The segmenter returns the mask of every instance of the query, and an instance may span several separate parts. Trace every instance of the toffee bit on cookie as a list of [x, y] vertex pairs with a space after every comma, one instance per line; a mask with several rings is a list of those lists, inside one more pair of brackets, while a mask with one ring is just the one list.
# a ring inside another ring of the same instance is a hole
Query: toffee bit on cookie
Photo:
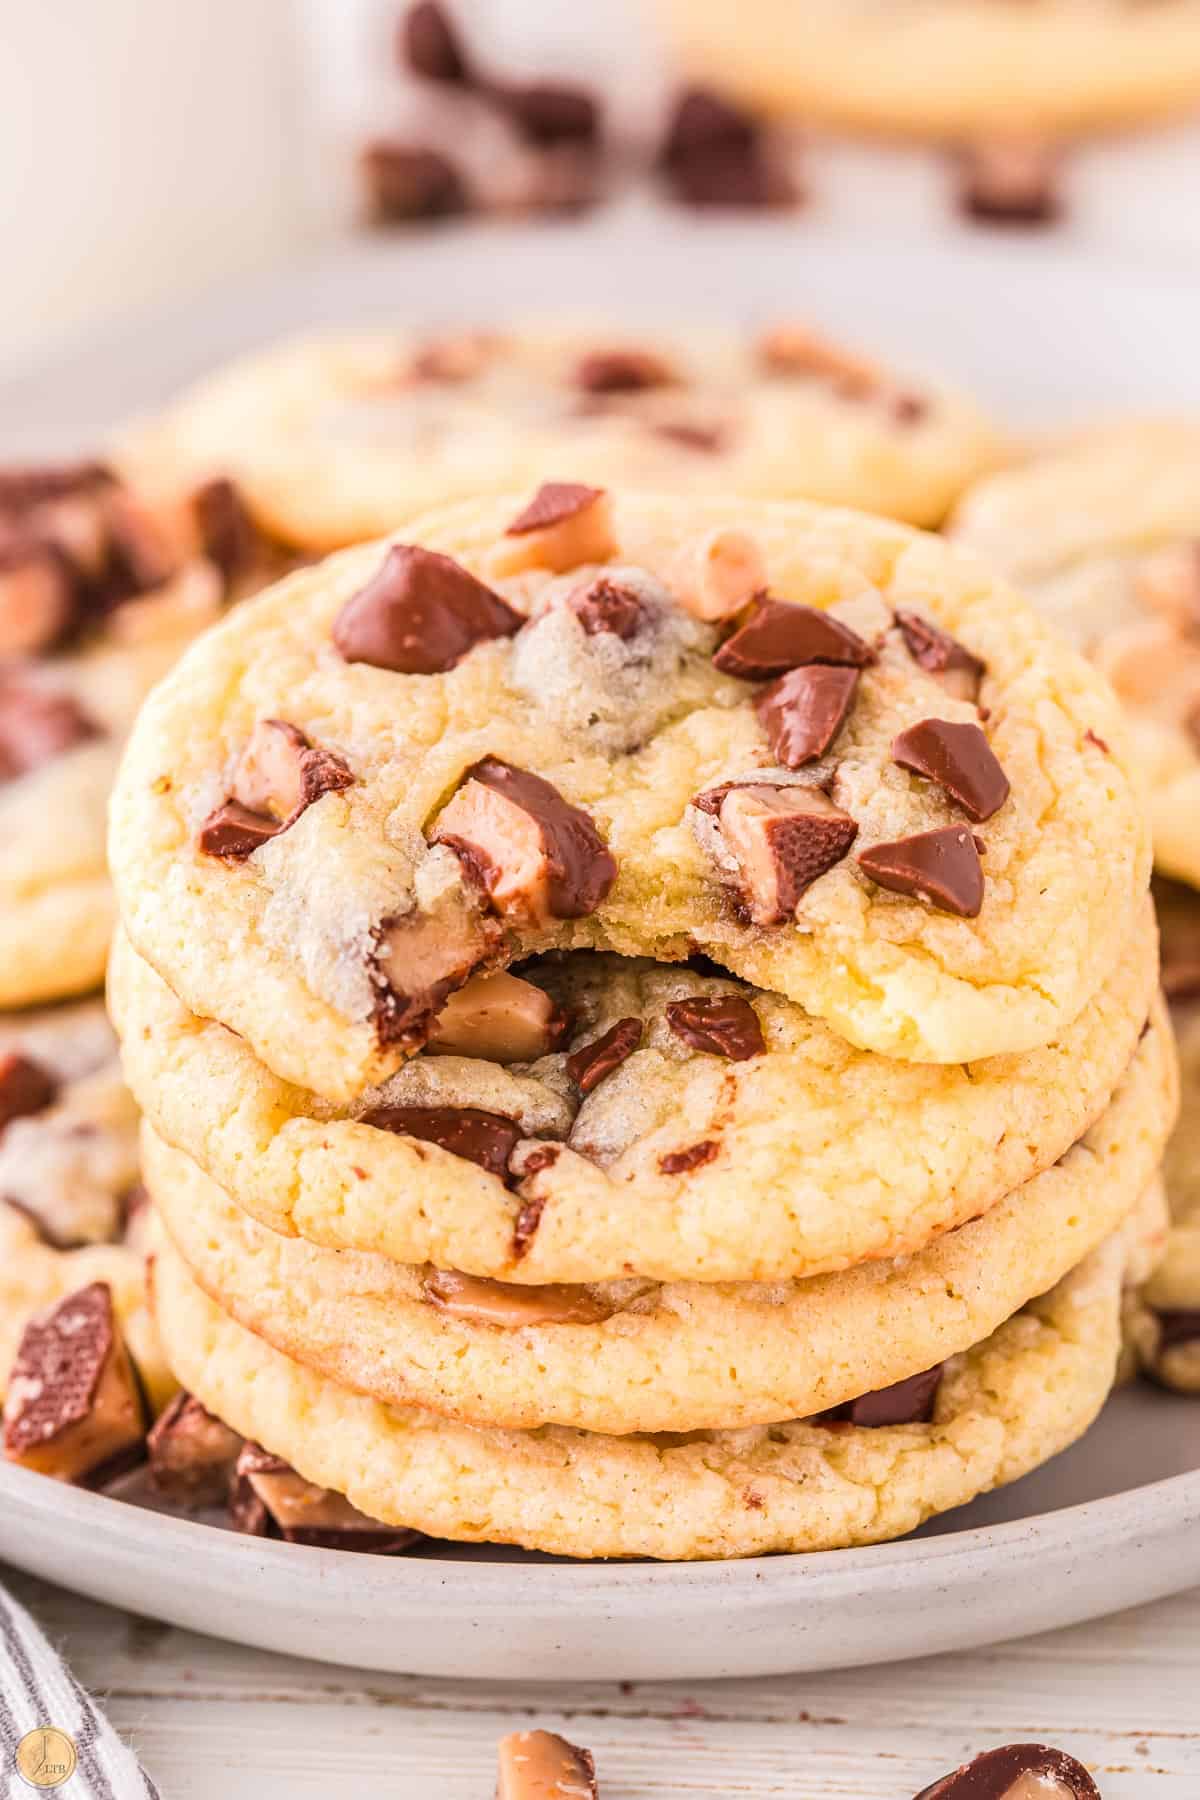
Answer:
[[303, 812], [326, 793], [340, 791], [352, 785], [354, 779], [345, 761], [334, 751], [314, 743], [295, 726], [281, 719], [258, 720], [234, 770], [231, 797], [252, 811], [274, 817], [282, 831], [295, 822]]
[[976, 823], [989, 819], [1006, 802], [1011, 786], [983, 731], [975, 724], [931, 718], [918, 722], [896, 736], [890, 749], [895, 764], [935, 783]]
[[1011, 136], [987, 138], [966, 146], [960, 153], [958, 199], [960, 210], [968, 217], [987, 224], [1020, 226], [1052, 224], [1062, 211], [1058, 185], [1058, 159], [1052, 146], [1043, 139]]
[[385, 225], [454, 217], [470, 210], [470, 196], [462, 174], [444, 154], [430, 147], [388, 139], [374, 139], [363, 148], [360, 157], [360, 170], [368, 217], [374, 224]]
[[937, 677], [952, 696], [973, 703], [977, 700], [981, 683], [986, 671], [986, 664], [951, 635], [914, 611], [901, 609], [895, 612], [894, 617], [908, 651], [918, 666]]
[[139, 1386], [115, 1319], [111, 1290], [105, 1282], [93, 1282], [36, 1315], [26, 1325], [19, 1344], [4, 1404], [4, 1453], [9, 1460], [66, 1482], [100, 1481], [141, 1457], [146, 1426]]
[[611, 495], [606, 490], [575, 483], [551, 482], [542, 485], [529, 503], [507, 527], [504, 540], [492, 549], [488, 562], [492, 572], [501, 577], [537, 567], [560, 573], [584, 564], [604, 562], [616, 552]]
[[420, 78], [450, 84], [467, 84], [471, 79], [468, 61], [458, 34], [445, 8], [433, 0], [417, 0], [404, 13], [399, 24], [396, 47], [398, 62]]
[[783, 602], [762, 594], [751, 602], [744, 619], [713, 656], [714, 666], [720, 671], [751, 681], [772, 679], [800, 665], [817, 663], [863, 667], [875, 661], [875, 652], [858, 634], [829, 614], [811, 606]]
[[244, 1440], [188, 1393], [181, 1390], [151, 1428], [147, 1438], [148, 1465], [152, 1483], [159, 1494], [173, 1504], [196, 1510], [219, 1505], [225, 1500]]
[[544, 990], [505, 971], [475, 976], [450, 997], [433, 1020], [425, 1045], [426, 1053], [463, 1055], [505, 1064], [534, 1061], [559, 1046], [567, 1028], [567, 1019]]
[[877, 885], [907, 897], [923, 897], [940, 910], [965, 918], [975, 918], [981, 910], [984, 890], [983, 871], [975, 838], [964, 826], [945, 827], [873, 846], [857, 855], [858, 865]]
[[863, 1429], [929, 1422], [932, 1418], [943, 1373], [943, 1365], [939, 1364], [930, 1369], [884, 1388], [858, 1397], [822, 1415], [822, 1419], [850, 1423]]
[[764, 1053], [766, 1046], [757, 1012], [748, 1000], [736, 995], [692, 997], [668, 1004], [664, 1016], [671, 1031], [690, 1048], [740, 1062]]
[[686, 542], [674, 553], [666, 569], [665, 582], [684, 609], [700, 621], [715, 622], [731, 616], [765, 592], [767, 577], [766, 563], [759, 542], [749, 534], [735, 529], [719, 528]]
[[674, 384], [676, 377], [669, 363], [655, 352], [630, 348], [596, 349], [585, 354], [576, 365], [573, 376], [574, 385], [590, 394], [625, 394], [641, 392]]
[[636, 592], [605, 577], [599, 577], [592, 582], [575, 590], [568, 596], [566, 604], [579, 620], [582, 630], [590, 636], [608, 633], [626, 642], [635, 636], [645, 620], [645, 606]]
[[497, 950], [502, 931], [496, 921], [483, 916], [469, 894], [453, 892], [434, 911], [406, 913], [382, 922], [370, 966], [376, 986], [376, 1024], [381, 1043], [419, 1047], [448, 998]]
[[382, 1106], [362, 1115], [364, 1123], [392, 1133], [432, 1143], [452, 1154], [477, 1165], [502, 1180], [507, 1180], [509, 1159], [523, 1134], [519, 1125], [509, 1117], [470, 1107], [438, 1106]]
[[462, 1274], [456, 1270], [428, 1270], [422, 1281], [423, 1298], [441, 1311], [466, 1322], [509, 1329], [556, 1324], [596, 1324], [611, 1316], [618, 1309], [584, 1287], [561, 1284], [521, 1285]]
[[884, 385], [884, 378], [877, 365], [840, 347], [803, 325], [780, 324], [763, 331], [756, 345], [756, 356], [761, 368], [769, 375], [796, 378], [820, 378], [835, 383], [840, 391], [854, 397], [864, 397], [877, 391]]
[[36, 1115], [53, 1105], [59, 1094], [59, 1084], [53, 1073], [35, 1059], [14, 1051], [0, 1056], [0, 1133], [16, 1118]]
[[617, 877], [617, 864], [586, 812], [569, 804], [553, 785], [538, 776], [490, 756], [466, 770], [463, 784], [441, 813], [430, 841], [452, 847], [479, 881], [497, 912], [543, 925], [549, 921], [588, 916], [603, 902]]
[[0, 657], [44, 654], [68, 636], [79, 620], [79, 581], [67, 557], [54, 545], [39, 540], [19, 538], [9, 543], [0, 543]]
[[590, 1752], [553, 1733], [541, 1730], [516, 1732], [501, 1739], [498, 1748], [498, 1778], [495, 1800], [599, 1800], [594, 1760]]
[[359, 1512], [343, 1495], [308, 1481], [284, 1460], [247, 1441], [240, 1451], [230, 1492], [230, 1516], [236, 1528], [256, 1536], [279, 1535], [288, 1542], [333, 1549], [382, 1554], [402, 1552], [421, 1540], [420, 1532], [388, 1526]]
[[373, 578], [344, 604], [334, 623], [333, 644], [347, 662], [365, 664], [399, 673], [427, 675], [449, 671], [480, 642], [512, 636], [524, 622], [521, 615], [451, 558], [416, 546], [393, 545]]
[[16, 672], [10, 676], [0, 675], [0, 782], [13, 780], [32, 772], [77, 747], [102, 736], [99, 728], [71, 695], [24, 683]]
[[280, 825], [274, 818], [254, 811], [237, 801], [225, 801], [213, 810], [202, 823], [197, 838], [198, 847], [202, 853], [230, 863], [244, 861], [265, 843], [279, 834]]
[[[753, 924], [776, 925], [791, 916], [805, 891], [846, 856], [857, 834], [857, 822], [831, 802], [820, 789], [799, 785], [782, 787], [752, 784], [730, 787], [719, 797], [714, 815], [720, 843], [737, 865], [745, 908]], [[703, 814], [708, 796], [701, 794], [694, 803]]]
[[668, 1175], [686, 1174], [715, 1160], [719, 1152], [719, 1145], [713, 1140], [704, 1140], [682, 1150], [661, 1155], [658, 1160], [660, 1171]]
[[644, 1032], [643, 1021], [632, 1016], [620, 1020], [600, 1036], [571, 1053], [566, 1059], [567, 1075], [583, 1095], [587, 1095], [604, 1079], [618, 1068], [640, 1045]]
[[923, 1789], [914, 1800], [1036, 1800], [1101, 1800], [1099, 1788], [1086, 1768], [1074, 1758], [1060, 1750], [1040, 1744], [1012, 1744], [989, 1750]]
[[829, 749], [844, 724], [853, 705], [860, 676], [858, 668], [813, 663], [790, 671], [771, 684], [756, 700], [755, 709], [777, 763], [793, 770], [821, 757]]

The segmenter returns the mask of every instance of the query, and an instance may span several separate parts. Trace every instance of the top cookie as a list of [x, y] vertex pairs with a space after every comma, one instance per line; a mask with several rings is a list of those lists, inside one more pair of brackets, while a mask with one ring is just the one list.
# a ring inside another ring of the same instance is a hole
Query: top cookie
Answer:
[[953, 535], [1010, 575], [1046, 616], [1067, 634], [1108, 676], [1126, 709], [1134, 757], [1148, 790], [1157, 865], [1169, 874], [1200, 887], [1200, 836], [1194, 825], [1200, 810], [1200, 424], [1144, 422], [1099, 431], [1029, 465], [983, 481], [969, 493], [954, 521]]
[[1101, 678], [972, 561], [897, 525], [802, 504], [619, 496], [560, 483], [526, 502], [510, 497], [465, 504], [414, 527], [405, 545], [366, 547], [299, 574], [241, 610], [194, 648], [142, 710], [113, 800], [110, 855], [129, 937], [194, 1012], [237, 1029], [275, 1072], [338, 1101], [385, 1077], [423, 1040], [443, 1003], [473, 972], [554, 948], [598, 948], [674, 961], [700, 951], [756, 985], [786, 994], [858, 1045], [910, 1060], [962, 1061], [1043, 1044], [1080, 1011], [1118, 959], [1148, 876], [1148, 840], [1114, 702]]
[[799, 496], [857, 506], [924, 525], [939, 523], [962, 488], [999, 458], [997, 436], [969, 401], [879, 366], [796, 325], [756, 332], [710, 329], [662, 331], [532, 321], [502, 333], [467, 332], [426, 341], [379, 330], [296, 340], [246, 358], [201, 383], [127, 450], [139, 462], [178, 463], [194, 477], [211, 469], [232, 472], [267, 530], [305, 549], [324, 550], [383, 535], [424, 509], [459, 499], [523, 487], [567, 469], [578, 480], [675, 492]]

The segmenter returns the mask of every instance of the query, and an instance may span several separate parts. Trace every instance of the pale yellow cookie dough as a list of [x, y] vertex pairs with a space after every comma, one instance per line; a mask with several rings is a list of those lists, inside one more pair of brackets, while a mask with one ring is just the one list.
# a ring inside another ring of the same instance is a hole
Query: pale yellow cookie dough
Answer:
[[[890, 1062], [847, 1043], [785, 1000], [674, 966], [581, 954], [565, 966], [524, 970], [566, 999], [578, 1017], [572, 1042], [590, 1043], [622, 1017], [644, 1023], [641, 1046], [581, 1102], [565, 1071], [566, 1049], [513, 1069], [471, 1058], [420, 1054], [354, 1111], [382, 1102], [478, 1106], [517, 1119], [528, 1136], [522, 1155], [536, 1155], [538, 1137], [556, 1140], [556, 1160], [508, 1187], [498, 1177], [448, 1152], [360, 1121], [273, 1076], [233, 1032], [192, 1015], [119, 933], [110, 970], [108, 999], [122, 1037], [126, 1077], [159, 1134], [192, 1158], [263, 1224], [334, 1249], [356, 1249], [528, 1284], [618, 1279], [633, 1274], [657, 1280], [783, 1281], [912, 1251], [979, 1214], [1056, 1161], [1098, 1119], [1133, 1056], [1157, 982], [1157, 948], [1147, 899], [1144, 920], [1110, 979], [1073, 1023], [1047, 1048], [962, 1066]], [[749, 998], [765, 1035], [766, 1053], [736, 1063], [689, 1047], [668, 1027], [664, 1009], [679, 998], [733, 993]], [[663, 1170], [663, 1159], [697, 1142], [718, 1145], [721, 1153], [691, 1169]], [[534, 1208], [536, 1227], [515, 1232]]]
[[[425, 838], [471, 764], [489, 755], [539, 774], [588, 815], [619, 865], [612, 892], [587, 916], [507, 934], [505, 956], [576, 946], [678, 959], [699, 948], [757, 986], [784, 993], [857, 1045], [906, 1059], [958, 1063], [1046, 1044], [1080, 1013], [1121, 957], [1148, 877], [1149, 847], [1140, 796], [1129, 773], [1122, 725], [1107, 684], [974, 562], [897, 525], [809, 505], [618, 495], [606, 560], [550, 573], [563, 545], [505, 532], [527, 495], [469, 503], [414, 526], [408, 536], [485, 577], [532, 621], [515, 636], [476, 644], [448, 674], [409, 675], [342, 659], [330, 640], [338, 612], [380, 569], [384, 549], [372, 545], [296, 575], [236, 612], [192, 649], [142, 709], [111, 809], [110, 856], [127, 934], [193, 1011], [236, 1028], [276, 1073], [341, 1101], [398, 1068], [405, 1048], [380, 1041], [378, 947], [386, 919], [418, 926], [438, 908], [473, 904], [455, 852]], [[822, 607], [880, 648], [832, 750], [794, 775], [775, 769], [752, 703], [756, 689], [711, 665], [715, 634], [677, 602], [701, 548], [731, 530], [750, 535], [775, 598]], [[928, 716], [984, 724], [1012, 794], [974, 833], [982, 847], [983, 897], [978, 917], [960, 917], [876, 886], [855, 859], [883, 840], [962, 825], [963, 815], [940, 790], [890, 760], [895, 733]], [[746, 925], [728, 891], [737, 869], [714, 853], [695, 797], [719, 783], [765, 777], [824, 786], [859, 828], [853, 851], [813, 882], [783, 925]], [[353, 785], [322, 797], [245, 861], [232, 866], [198, 849], [200, 825], [222, 799], [257, 722], [281, 718], [348, 765]], [[567, 592], [602, 569], [639, 584], [658, 621], [648, 661], [605, 684], [610, 657], [575, 644]], [[894, 608], [915, 612], [958, 637], [987, 667], [977, 705], [953, 695], [908, 652], [892, 622]]]
[[1115, 1228], [1153, 1177], [1174, 1113], [1173, 1055], [1162, 1011], [1107, 1112], [1073, 1150], [982, 1218], [938, 1239], [919, 1254], [796, 1283], [655, 1285], [642, 1280], [513, 1291], [355, 1252], [321, 1250], [258, 1226], [186, 1157], [145, 1133], [145, 1177], [170, 1235], [202, 1286], [241, 1323], [308, 1367], [389, 1404], [418, 1405], [477, 1423], [516, 1427], [559, 1424], [612, 1433], [750, 1426], [810, 1415], [919, 1373], [982, 1340], [1030, 1298], [1046, 1291]]

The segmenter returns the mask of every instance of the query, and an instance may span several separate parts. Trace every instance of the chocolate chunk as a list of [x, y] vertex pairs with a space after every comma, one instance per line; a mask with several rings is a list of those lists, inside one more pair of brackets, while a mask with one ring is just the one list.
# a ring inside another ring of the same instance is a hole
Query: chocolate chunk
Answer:
[[191, 498], [202, 552], [217, 568], [228, 586], [244, 577], [264, 559], [264, 542], [234, 483], [226, 478], [216, 478], [197, 488]]
[[0, 545], [0, 658], [41, 654], [59, 644], [78, 623], [80, 608], [79, 581], [68, 559], [55, 545], [31, 539], [18, 538]]
[[787, 603], [764, 595], [752, 601], [743, 621], [712, 657], [715, 668], [745, 680], [768, 680], [801, 665], [816, 663], [862, 667], [875, 661], [874, 651], [854, 631], [829, 614], [807, 605]]
[[14, 1362], [4, 1406], [4, 1451], [9, 1460], [64, 1481], [95, 1480], [101, 1472], [112, 1473], [120, 1459], [139, 1455], [144, 1437], [144, 1417], [139, 1388], [114, 1318], [111, 1291], [106, 1283], [92, 1282], [32, 1318], [25, 1327]]
[[100, 737], [99, 729], [70, 694], [52, 692], [24, 682], [15, 672], [7, 678], [0, 673], [0, 781], [12, 780], [31, 772], [81, 744]]
[[1060, 216], [1061, 204], [1056, 182], [1057, 160], [1050, 144], [1039, 139], [989, 138], [968, 146], [960, 155], [958, 203], [963, 214], [986, 224], [1024, 226], [1050, 224]]
[[[738, 864], [744, 906], [752, 922], [763, 926], [779, 923], [793, 915], [800, 898], [812, 884], [845, 857], [858, 832], [857, 822], [838, 808], [819, 789], [802, 786], [779, 787], [749, 784], [729, 787], [720, 798], [716, 815], [721, 839]], [[701, 794], [695, 803], [699, 807], [707, 797]]]
[[507, 1180], [509, 1158], [523, 1134], [519, 1125], [510, 1118], [476, 1108], [447, 1106], [383, 1106], [364, 1114], [362, 1122], [393, 1133], [433, 1143], [456, 1156], [474, 1163], [502, 1180]]
[[20, 514], [42, 505], [95, 492], [116, 486], [116, 479], [111, 470], [101, 463], [88, 461], [70, 464], [0, 468], [0, 511]]
[[451, 846], [481, 882], [497, 912], [514, 914], [537, 923], [588, 916], [603, 902], [617, 877], [617, 864], [586, 812], [569, 804], [547, 780], [492, 756], [468, 768], [462, 785], [441, 814], [430, 841]]
[[602, 496], [604, 490], [577, 483], [549, 482], [541, 485], [530, 502], [506, 527], [506, 536], [517, 536], [559, 525], [583, 512]]
[[709, 89], [691, 88], [683, 92], [675, 103], [660, 154], [661, 163], [669, 167], [689, 159], [696, 153], [720, 147], [744, 150], [753, 149], [759, 138], [759, 126], [749, 115]]
[[1099, 1789], [1087, 1770], [1076, 1759], [1057, 1749], [1038, 1744], [1013, 1744], [990, 1750], [920, 1791], [914, 1800], [1101, 1800]]
[[1160, 1331], [1160, 1348], [1165, 1349], [1200, 1341], [1200, 1309], [1155, 1312]]
[[878, 844], [858, 854], [858, 864], [875, 883], [889, 890], [910, 897], [922, 896], [941, 910], [966, 918], [976, 917], [981, 910], [984, 890], [983, 873], [975, 838], [964, 826], [951, 826], [924, 832], [891, 842]]
[[597, 1800], [598, 1792], [594, 1760], [590, 1752], [553, 1733], [537, 1730], [514, 1733], [503, 1738], [498, 1746], [499, 1769], [495, 1800]]
[[226, 1499], [243, 1440], [186, 1391], [179, 1392], [148, 1433], [147, 1444], [150, 1477], [157, 1491], [172, 1503], [192, 1510], [221, 1505]]
[[363, 148], [360, 163], [369, 216], [373, 223], [383, 225], [449, 218], [470, 210], [470, 197], [463, 177], [447, 157], [431, 148], [378, 138]]
[[766, 1047], [757, 1013], [748, 1000], [735, 995], [689, 998], [669, 1004], [664, 1013], [671, 1031], [691, 1048], [740, 1062], [765, 1052]]
[[354, 783], [347, 764], [336, 752], [312, 743], [297, 727], [281, 719], [259, 720], [235, 768], [231, 799], [253, 813], [276, 820], [280, 832], [290, 827], [314, 803], [328, 792], [341, 791]]
[[590, 636], [608, 633], [626, 641], [634, 637], [644, 621], [645, 611], [640, 597], [630, 589], [603, 577], [599, 578], [568, 595], [567, 604], [576, 615], [585, 633]]
[[696, 207], [725, 206], [756, 208], [794, 203], [801, 197], [794, 181], [779, 162], [767, 137], [755, 120], [707, 89], [691, 89], [681, 96], [670, 119], [659, 161], [676, 199]]
[[891, 746], [892, 758], [901, 767], [937, 783], [975, 823], [990, 818], [1007, 800], [1011, 786], [983, 731], [975, 724], [931, 718], [919, 722], [897, 735]]
[[566, 1059], [566, 1073], [583, 1095], [587, 1095], [606, 1077], [622, 1064], [641, 1042], [644, 1030], [643, 1021], [634, 1017], [627, 1017], [620, 1020], [599, 1037], [571, 1053]]
[[955, 697], [975, 702], [987, 666], [956, 639], [916, 612], [900, 609], [893, 614], [909, 653], [921, 668], [941, 679], [944, 685]]
[[201, 852], [231, 863], [245, 860], [264, 843], [278, 835], [283, 827], [271, 816], [255, 812], [238, 802], [230, 800], [222, 803], [209, 814], [200, 827], [197, 842]]
[[58, 1096], [59, 1088], [56, 1078], [44, 1065], [18, 1052], [10, 1052], [0, 1057], [0, 1133], [15, 1119], [36, 1114], [51, 1106]]
[[343, 1495], [308, 1481], [282, 1459], [248, 1442], [239, 1454], [230, 1499], [231, 1520], [238, 1528], [256, 1535], [273, 1535], [276, 1530], [285, 1541], [319, 1547], [374, 1553], [393, 1553], [410, 1548], [422, 1535], [404, 1528], [390, 1527], [359, 1512]]
[[887, 1387], [864, 1395], [831, 1410], [825, 1417], [850, 1423], [863, 1428], [875, 1428], [916, 1423], [928, 1423], [932, 1418], [944, 1367], [940, 1365]]
[[476, 975], [450, 997], [434, 1019], [424, 1046], [428, 1054], [458, 1054], [503, 1064], [534, 1061], [559, 1046], [567, 1028], [567, 1018], [544, 990], [507, 972]]
[[663, 1154], [658, 1159], [660, 1171], [668, 1176], [688, 1173], [714, 1160], [719, 1152], [719, 1145], [713, 1140], [705, 1140], [680, 1151]]
[[583, 1287], [561, 1284], [521, 1285], [465, 1275], [457, 1271], [433, 1269], [426, 1274], [422, 1283], [423, 1297], [438, 1310], [471, 1324], [510, 1329], [563, 1324], [592, 1325], [609, 1318], [618, 1307]]
[[410, 5], [400, 21], [397, 43], [398, 61], [423, 79], [450, 84], [467, 84], [471, 78], [468, 61], [456, 30], [444, 8], [433, 0], [417, 0], [416, 4]]
[[489, 83], [486, 92], [489, 99], [509, 120], [520, 136], [533, 145], [545, 147], [566, 143], [592, 145], [599, 136], [600, 114], [596, 99], [582, 87], [544, 81], [524, 83]]
[[378, 929], [376, 947], [368, 968], [376, 993], [376, 1024], [381, 1043], [419, 1048], [450, 995], [499, 950], [503, 934], [498, 922], [480, 913], [473, 897], [465, 893], [450, 894], [438, 909], [430, 913], [412, 912], [384, 921]]
[[755, 708], [777, 763], [789, 769], [795, 769], [825, 754], [844, 723], [853, 703], [860, 675], [857, 668], [812, 663], [792, 670], [778, 679], [756, 699]]
[[523, 623], [521, 616], [453, 559], [415, 546], [393, 545], [373, 578], [344, 604], [333, 626], [333, 640], [343, 659], [406, 674], [432, 674], [450, 671], [477, 643], [513, 635]]
[[597, 395], [638, 393], [670, 385], [676, 380], [669, 364], [655, 352], [615, 348], [590, 352], [580, 359], [574, 374], [574, 384], [589, 394]]

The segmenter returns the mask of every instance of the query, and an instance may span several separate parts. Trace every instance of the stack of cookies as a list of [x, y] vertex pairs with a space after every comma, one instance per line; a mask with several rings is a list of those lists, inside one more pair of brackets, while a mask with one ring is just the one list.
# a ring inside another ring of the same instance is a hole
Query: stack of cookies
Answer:
[[1115, 1379], [1124, 1278], [1158, 1228], [1156, 1178], [1175, 1107], [1174, 1053], [1158, 994], [1149, 838], [1115, 700], [1101, 677], [969, 558], [904, 527], [799, 502], [656, 498], [560, 480], [523, 495], [474, 499], [299, 573], [237, 610], [189, 651], [141, 711], [112, 803], [111, 860], [122, 920], [109, 985], [129, 1082], [145, 1114], [144, 1173], [157, 1216], [151, 1297], [166, 1356], [185, 1393], [157, 1430], [153, 1454], [206, 1496], [230, 1486], [235, 1523], [300, 1540], [396, 1550], [424, 1534], [586, 1556], [715, 1557], [877, 1542], [1031, 1469], [1086, 1430]]

